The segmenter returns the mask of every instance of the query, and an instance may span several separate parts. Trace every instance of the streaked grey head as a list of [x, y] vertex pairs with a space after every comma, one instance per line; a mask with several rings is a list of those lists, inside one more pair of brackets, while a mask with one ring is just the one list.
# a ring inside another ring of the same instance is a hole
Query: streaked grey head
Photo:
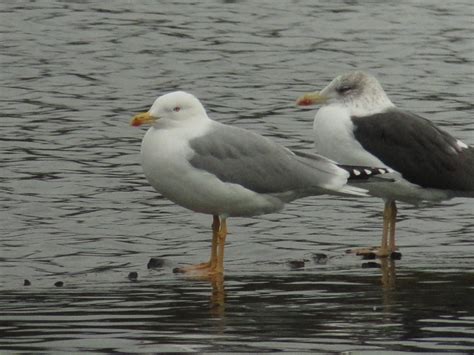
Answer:
[[362, 71], [356, 71], [340, 75], [337, 77], [318, 94], [325, 98], [325, 104], [331, 104], [333, 103], [342, 104], [350, 109], [352, 115], [365, 115], [379, 112], [394, 106], [375, 77]]

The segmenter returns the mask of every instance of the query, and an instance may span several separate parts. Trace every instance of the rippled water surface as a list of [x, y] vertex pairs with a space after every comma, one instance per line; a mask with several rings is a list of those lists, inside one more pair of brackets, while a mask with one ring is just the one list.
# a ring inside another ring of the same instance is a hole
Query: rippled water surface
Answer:
[[[474, 347], [474, 200], [459, 198], [421, 209], [401, 204], [397, 239], [404, 257], [396, 262], [365, 261], [344, 253], [350, 247], [378, 244], [381, 233], [381, 199], [308, 198], [294, 202], [279, 213], [259, 217], [230, 219], [225, 279], [203, 281], [172, 274], [174, 266], [207, 260], [210, 246], [210, 217], [191, 213], [159, 196], [146, 182], [139, 164], [139, 145], [145, 131], [128, 126], [131, 115], [147, 109], [157, 95], [181, 88], [197, 94], [215, 120], [254, 130], [292, 148], [312, 150], [311, 126], [314, 110], [301, 110], [293, 104], [299, 94], [325, 86], [335, 75], [358, 67], [377, 75], [396, 104], [424, 115], [469, 144], [474, 144], [473, 97], [474, 62], [473, 7], [470, 1], [323, 2], [307, 1], [180, 1], [132, 2], [4, 1], [0, 4], [1, 122], [0, 346], [0, 351], [49, 352], [288, 351], [402, 351], [409, 350], [470, 352]], [[156, 269], [146, 269], [150, 257], [161, 257], [165, 265]], [[129, 272], [138, 272], [137, 280], [128, 279]]]

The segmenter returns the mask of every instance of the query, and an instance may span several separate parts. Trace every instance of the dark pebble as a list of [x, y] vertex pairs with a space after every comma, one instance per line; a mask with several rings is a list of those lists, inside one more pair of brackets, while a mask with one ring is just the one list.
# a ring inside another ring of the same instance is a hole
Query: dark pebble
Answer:
[[136, 272], [131, 272], [128, 274], [128, 278], [133, 281], [136, 281], [138, 277], [138, 273]]
[[164, 259], [155, 257], [151, 257], [147, 265], [147, 267], [148, 269], [161, 268], [163, 267], [165, 262]]
[[64, 284], [64, 282], [62, 281], [58, 281], [54, 283], [54, 286], [58, 287], [62, 287]]
[[173, 273], [184, 273], [183, 269], [181, 268], [177, 267], [173, 269]]
[[363, 254], [362, 257], [363, 260], [372, 260], [376, 259], [376, 254], [371, 252], [372, 253]]
[[362, 268], [366, 269], [367, 268], [381, 268], [381, 265], [379, 263], [375, 262], [367, 262], [362, 264]]
[[317, 264], [326, 264], [328, 260], [328, 256], [326, 254], [320, 253], [314, 253], [312, 257], [313, 257], [313, 261]]
[[303, 260], [290, 260], [292, 261], [288, 261], [288, 265], [289, 265], [291, 269], [297, 269], [304, 268], [305, 264], [305, 261]]
[[390, 256], [391, 259], [394, 260], [401, 260], [402, 254], [399, 252], [392, 252]]
[[30, 286], [31, 284], [31, 282], [27, 279], [25, 279], [24, 282], [24, 284], [22, 285], [26, 286]]

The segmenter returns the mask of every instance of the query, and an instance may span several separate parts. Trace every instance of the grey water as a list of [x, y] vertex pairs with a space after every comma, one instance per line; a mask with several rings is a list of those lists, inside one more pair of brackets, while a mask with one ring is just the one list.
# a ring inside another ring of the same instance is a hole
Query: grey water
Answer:
[[[380, 243], [383, 201], [375, 198], [344, 198], [328, 196], [298, 200], [278, 213], [258, 217], [229, 219], [225, 277], [207, 281], [172, 274], [175, 266], [205, 261], [209, 257], [211, 217], [189, 212], [158, 195], [147, 183], [140, 167], [139, 148], [145, 130], [129, 127], [131, 115], [146, 110], [157, 96], [180, 88], [198, 95], [213, 119], [255, 131], [293, 149], [312, 151], [312, 121], [315, 111], [295, 107], [295, 99], [304, 92], [322, 88], [337, 74], [358, 68], [375, 73], [396, 105], [427, 117], [468, 144], [474, 144], [473, 96], [474, 62], [474, 11], [471, 1], [212, 1], [3, 1], [0, 5], [0, 41], [1, 45], [0, 148], [0, 353], [31, 353], [264, 352], [340, 352], [445, 351], [466, 353], [474, 350], [474, 199], [460, 198], [421, 208], [399, 203], [398, 242], [403, 259], [395, 261], [362, 260], [345, 250]], [[153, 256], [165, 262], [160, 268], [147, 269], [147, 263]], [[130, 272], [137, 272], [138, 278], [127, 278]]]

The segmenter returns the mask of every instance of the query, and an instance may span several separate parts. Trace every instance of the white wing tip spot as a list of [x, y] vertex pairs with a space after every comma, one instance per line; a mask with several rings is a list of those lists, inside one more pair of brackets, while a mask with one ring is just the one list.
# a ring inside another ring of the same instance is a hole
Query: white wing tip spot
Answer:
[[456, 143], [458, 146], [459, 147], [463, 149], [467, 149], [468, 147], [468, 145], [463, 142], [459, 140], [457, 140]]
[[364, 169], [364, 171], [367, 175], [371, 175], [372, 173], [372, 171], [368, 169]]
[[353, 171], [354, 175], [358, 176], [362, 174], [361, 173], [359, 170], [355, 169], [353, 169]]

